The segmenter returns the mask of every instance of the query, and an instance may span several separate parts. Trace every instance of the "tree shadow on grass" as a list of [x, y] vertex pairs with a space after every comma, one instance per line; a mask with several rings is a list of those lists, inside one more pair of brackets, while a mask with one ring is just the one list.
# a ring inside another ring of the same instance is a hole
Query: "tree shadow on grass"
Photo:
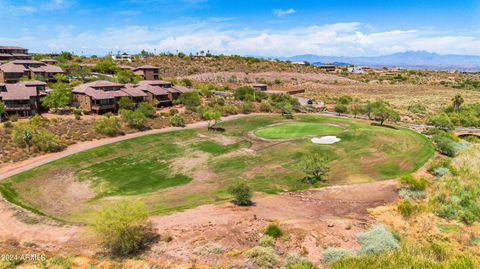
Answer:
[[398, 130], [398, 128], [394, 126], [385, 124], [382, 125], [378, 123], [371, 123], [371, 126], [375, 126], [380, 127], [388, 128], [396, 130]]
[[209, 131], [223, 133], [227, 130], [226, 129], [219, 127], [209, 127], [208, 130]]

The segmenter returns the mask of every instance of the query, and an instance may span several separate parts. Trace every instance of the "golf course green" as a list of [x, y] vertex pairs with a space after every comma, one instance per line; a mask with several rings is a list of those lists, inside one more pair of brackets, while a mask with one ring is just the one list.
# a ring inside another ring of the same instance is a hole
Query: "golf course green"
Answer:
[[324, 125], [316, 123], [304, 122], [306, 123], [289, 123], [281, 124], [261, 129], [255, 132], [256, 135], [262, 138], [271, 139], [290, 139], [311, 136], [318, 136], [329, 135], [341, 132], [343, 129], [339, 127], [332, 125]]
[[[224, 132], [214, 132], [206, 128], [181, 130], [139, 137], [81, 152], [16, 175], [1, 182], [0, 191], [7, 200], [35, 212], [69, 221], [88, 222], [93, 212], [104, 205], [115, 203], [126, 197], [144, 202], [152, 214], [164, 214], [211, 203], [221, 203], [232, 199], [227, 190], [229, 185], [238, 180], [246, 180], [254, 191], [260, 193], [275, 193], [292, 190], [308, 189], [316, 186], [302, 180], [306, 175], [303, 170], [300, 161], [303, 156], [313, 153], [320, 153], [329, 160], [330, 172], [327, 179], [330, 184], [345, 184], [376, 181], [394, 178], [416, 171], [434, 155], [434, 145], [422, 135], [407, 129], [397, 129], [372, 125], [366, 121], [311, 115], [296, 115], [294, 119], [287, 120], [279, 115], [253, 115], [217, 124]], [[336, 135], [342, 142], [330, 145], [319, 145], [311, 143], [311, 136]], [[255, 135], [262, 138], [256, 140]]]

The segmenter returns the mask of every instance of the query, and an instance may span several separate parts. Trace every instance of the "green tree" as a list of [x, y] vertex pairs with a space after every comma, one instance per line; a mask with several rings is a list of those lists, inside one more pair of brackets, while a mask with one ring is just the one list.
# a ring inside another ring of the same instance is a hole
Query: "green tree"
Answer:
[[125, 84], [129, 83], [133, 83], [135, 84], [139, 82], [140, 81], [140, 77], [137, 75], [131, 70], [126, 69], [122, 69], [117, 72], [116, 71], [115, 80], [119, 83]]
[[66, 75], [65, 74], [59, 73], [60, 74], [56, 74], [54, 77], [56, 81], [61, 82], [68, 82], [68, 79]]
[[396, 122], [400, 120], [400, 114], [386, 103], [381, 101], [378, 101], [376, 105], [375, 105], [373, 109], [372, 114], [375, 120], [380, 122], [380, 125], [383, 125], [385, 121], [392, 121]]
[[204, 119], [208, 121], [208, 128], [210, 129], [214, 127], [221, 119], [221, 113], [218, 111], [210, 110], [208, 110], [204, 112], [202, 116]]
[[452, 106], [455, 111], [459, 110], [461, 105], [464, 103], [464, 100], [462, 96], [461, 95], [457, 95], [453, 97], [451, 101], [452, 101]]
[[229, 186], [228, 191], [233, 197], [234, 195], [234, 203], [241, 206], [251, 205], [252, 204], [251, 200], [252, 194], [251, 190], [247, 183], [244, 181], [238, 181], [233, 184]]
[[[70, 90], [62, 88], [63, 86], [60, 87], [56, 89], [55, 89], [42, 99], [42, 105], [47, 108], [52, 109], [56, 112], [60, 107], [64, 107], [68, 105], [69, 105], [72, 99], [72, 93]], [[64, 83], [60, 84], [56, 83], [56, 85], [60, 85]]]
[[173, 102], [176, 104], [181, 104], [185, 105], [186, 108], [192, 111], [194, 111], [200, 104], [201, 106], [201, 99], [198, 93], [199, 92], [195, 92], [191, 91], [193, 92], [187, 92], [180, 95], [178, 99]]
[[133, 202], [124, 200], [124, 201], [114, 203], [98, 211], [94, 217], [92, 226], [105, 246], [109, 249], [113, 255], [120, 256], [125, 256], [135, 254], [144, 249], [149, 239], [150, 229], [148, 221], [148, 212], [144, 204], [137, 202]]
[[134, 110], [135, 108], [135, 104], [131, 98], [127, 97], [121, 97], [118, 102], [119, 111], [120, 110]]
[[114, 63], [108, 60], [105, 60], [98, 62], [92, 69], [100, 73], [107, 74], [115, 74], [119, 69], [119, 67]]
[[[235, 99], [243, 101], [256, 101], [260, 101], [266, 99], [267, 97], [266, 93], [262, 91], [256, 90], [254, 88], [247, 86], [243, 86], [236, 89], [235, 88], [234, 95]], [[255, 100], [254, 99], [254, 91], [255, 93]]]
[[320, 154], [316, 153], [312, 153], [314, 154], [309, 154], [305, 156], [302, 158], [300, 163], [302, 168], [305, 173], [311, 176], [308, 180], [308, 181], [312, 181], [312, 176], [315, 181], [325, 181], [329, 170], [328, 160]]
[[342, 103], [337, 103], [334, 107], [334, 111], [339, 115], [347, 112], [348, 110], [348, 109], [347, 105], [346, 105]]
[[109, 136], [113, 136], [112, 137], [117, 135], [120, 128], [120, 124], [118, 122], [117, 118], [113, 116], [103, 116], [102, 118], [96, 121], [95, 122], [95, 130], [99, 133]]
[[357, 115], [365, 113], [364, 112], [364, 108], [359, 102], [353, 101], [355, 102], [350, 103], [349, 108], [348, 108], [351, 114], [353, 114], [356, 119]]

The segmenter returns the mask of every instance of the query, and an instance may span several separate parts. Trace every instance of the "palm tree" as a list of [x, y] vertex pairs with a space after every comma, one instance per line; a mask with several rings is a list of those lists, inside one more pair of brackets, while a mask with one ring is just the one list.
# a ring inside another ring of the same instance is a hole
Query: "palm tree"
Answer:
[[464, 100], [462, 96], [461, 95], [457, 95], [451, 100], [453, 103], [453, 108], [454, 110], [458, 110], [460, 107], [464, 102]]

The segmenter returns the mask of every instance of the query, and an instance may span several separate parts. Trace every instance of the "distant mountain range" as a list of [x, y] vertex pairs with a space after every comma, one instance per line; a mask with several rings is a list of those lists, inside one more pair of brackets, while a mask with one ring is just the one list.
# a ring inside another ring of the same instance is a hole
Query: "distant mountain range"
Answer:
[[363, 57], [348, 57], [326, 56], [321, 56], [309, 54], [305, 55], [300, 55], [286, 58], [282, 58], [282, 60], [289, 60], [293, 62], [300, 62], [307, 61], [315, 65], [331, 64], [344, 65], [363, 65], [380, 68], [383, 67], [399, 67], [413, 69], [455, 70], [474, 71], [480, 71], [480, 56], [462, 55], [443, 55], [422, 51], [406, 51], [408, 52], [398, 53], [383, 56]]

